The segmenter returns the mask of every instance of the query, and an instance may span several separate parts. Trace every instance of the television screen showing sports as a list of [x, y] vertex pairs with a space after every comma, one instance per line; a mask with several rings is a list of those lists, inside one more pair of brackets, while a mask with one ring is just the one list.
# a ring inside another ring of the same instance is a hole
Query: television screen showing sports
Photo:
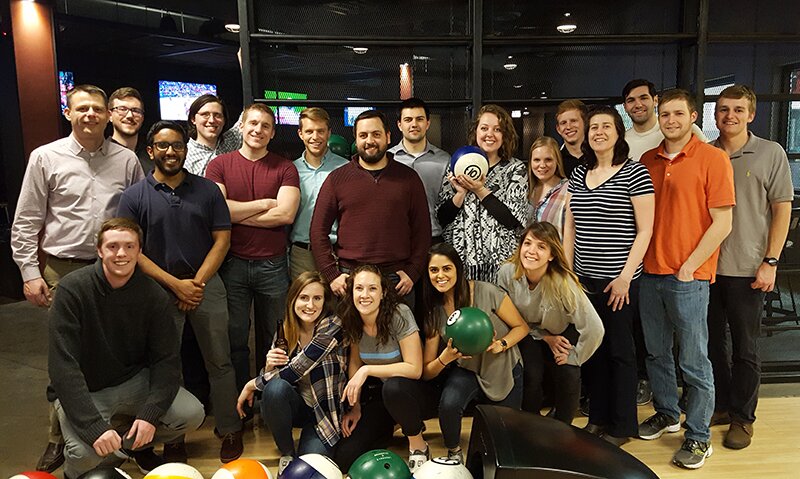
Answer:
[[189, 108], [194, 100], [198, 97], [204, 94], [212, 94], [216, 95], [217, 91], [216, 85], [210, 84], [170, 81], [159, 81], [159, 103], [161, 120], [187, 120]]
[[[305, 108], [300, 106], [269, 106], [275, 114], [276, 120], [276, 124], [281, 125], [298, 126], [300, 112]], [[304, 93], [269, 90], [264, 90], [264, 98], [268, 100], [272, 99], [305, 100], [309, 97]]]
[[67, 92], [73, 89], [75, 85], [73, 72], [69, 71], [59, 71], [60, 94], [62, 114], [67, 105]]
[[344, 107], [344, 118], [345, 126], [350, 127], [354, 126], [354, 122], [358, 115], [365, 111], [371, 110], [375, 109], [372, 107]]

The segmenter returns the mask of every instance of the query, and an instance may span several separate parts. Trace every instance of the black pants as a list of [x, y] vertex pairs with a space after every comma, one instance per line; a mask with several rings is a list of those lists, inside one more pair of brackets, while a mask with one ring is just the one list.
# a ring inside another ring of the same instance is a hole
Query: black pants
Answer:
[[[553, 399], [557, 419], [567, 424], [571, 424], [579, 404], [581, 383], [580, 372], [580, 367], [572, 365], [556, 365], [553, 354], [548, 345], [542, 340], [537, 340], [528, 335], [518, 344], [523, 360], [524, 367], [523, 374], [523, 393], [522, 410], [539, 414], [542, 407], [545, 390], [545, 376], [552, 378], [552, 391], [550, 395]], [[578, 333], [574, 326], [570, 325], [561, 335], [568, 339], [572, 345], [577, 343]]]
[[386, 447], [391, 439], [395, 424], [400, 424], [404, 435], [413, 436], [422, 432], [425, 419], [435, 417], [441, 392], [439, 382], [415, 380], [394, 377], [382, 382], [375, 378], [371, 378], [362, 386], [361, 403], [361, 417], [350, 437], [341, 439], [337, 445], [336, 461], [342, 471], [347, 471], [355, 460], [362, 454], [373, 449]]
[[[710, 295], [708, 315], [708, 328], [709, 336], [708, 353], [713, 367], [715, 391], [715, 411], [730, 413], [731, 417], [737, 420], [750, 423], [755, 421], [755, 412], [757, 405], [761, 371], [761, 364], [757, 341], [760, 331], [765, 293], [749, 286], [756, 279], [752, 277], [739, 277], [717, 276], [716, 282], [710, 287]], [[729, 352], [726, 330], [726, 326], [730, 328], [731, 347]]]
[[583, 366], [590, 388], [590, 408], [589, 423], [605, 427], [609, 434], [616, 437], [636, 436], [638, 432], [636, 397], [637, 376], [636, 365], [636, 357], [632, 329], [633, 317], [638, 307], [639, 279], [632, 281], [629, 290], [630, 304], [624, 305], [621, 310], [613, 311], [607, 304], [609, 293], [602, 292], [612, 279], [595, 279], [580, 277], [581, 282], [587, 290], [587, 295], [600, 317], [605, 329], [605, 333], [600, 347]]

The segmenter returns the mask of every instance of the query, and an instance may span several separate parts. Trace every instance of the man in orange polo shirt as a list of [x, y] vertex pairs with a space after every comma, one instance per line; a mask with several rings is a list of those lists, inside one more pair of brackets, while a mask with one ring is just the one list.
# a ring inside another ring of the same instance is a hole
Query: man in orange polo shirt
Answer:
[[708, 338], [707, 315], [710, 283], [714, 282], [720, 245], [730, 231], [732, 223], [732, 208], [735, 203], [732, 166], [725, 152], [701, 141], [692, 133], [692, 125], [697, 117], [695, 101], [686, 90], [675, 89], [663, 93], [659, 107], [659, 124], [665, 140], [656, 148], [643, 154], [641, 162], [648, 168], [655, 188], [656, 206], [653, 236], [644, 260], [644, 273], [640, 286], [640, 307], [644, 336], [648, 352], [647, 367], [653, 391], [656, 414], [644, 421], [638, 429], [641, 439], [656, 439], [666, 432], [680, 431], [680, 413], [673, 355], [673, 337], [677, 336], [680, 347], [678, 363], [683, 373], [684, 385], [689, 391], [686, 412], [686, 432], [683, 444], [673, 457], [673, 464], [690, 469], [700, 468], [712, 453], [709, 424], [714, 406], [714, 386], [712, 368], [707, 352]]

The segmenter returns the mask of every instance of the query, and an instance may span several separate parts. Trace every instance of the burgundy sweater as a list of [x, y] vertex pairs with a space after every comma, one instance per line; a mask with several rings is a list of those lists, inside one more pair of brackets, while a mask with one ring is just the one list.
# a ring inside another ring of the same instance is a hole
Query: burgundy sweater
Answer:
[[[403, 270], [413, 281], [417, 280], [426, 269], [427, 252], [431, 237], [430, 219], [424, 186], [417, 173], [411, 168], [395, 161], [389, 153], [388, 166], [376, 177], [359, 165], [357, 158], [330, 173], [321, 187], [313, 215], [310, 230], [311, 249], [319, 269], [330, 282], [340, 275], [336, 257], [342, 266], [350, 268], [362, 263], [375, 264], [385, 271]], [[331, 246], [328, 235], [333, 224], [338, 219], [338, 242]]]

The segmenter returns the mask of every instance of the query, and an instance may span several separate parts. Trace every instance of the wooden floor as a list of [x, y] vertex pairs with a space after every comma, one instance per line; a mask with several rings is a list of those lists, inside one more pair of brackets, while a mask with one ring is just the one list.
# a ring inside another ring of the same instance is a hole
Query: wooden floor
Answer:
[[[672, 455], [680, 446], [683, 439], [683, 432], [664, 435], [661, 439], [653, 441], [633, 440], [622, 448], [646, 464], [662, 479], [690, 477], [694, 479], [768, 478], [800, 478], [800, 397], [767, 397], [760, 400], [753, 444], [744, 450], [736, 451], [724, 448], [722, 442], [727, 426], [715, 426], [712, 430], [713, 455], [700, 470], [690, 471], [672, 466], [670, 462]], [[212, 435], [213, 424], [209, 421], [199, 430], [188, 438], [189, 462], [209, 479], [220, 465], [217, 459], [219, 443]], [[244, 456], [262, 461], [275, 475], [279, 454], [268, 431], [262, 428], [247, 428]], [[434, 456], [445, 454], [437, 420], [426, 421], [427, 431], [425, 435]], [[407, 443], [397, 433], [390, 448], [405, 458]], [[462, 432], [462, 444], [468, 444], [472, 420], [465, 417]], [[639, 419], [644, 419], [654, 412], [651, 406], [639, 407]], [[126, 464], [123, 468], [136, 478], [141, 476], [132, 464]], [[578, 417], [573, 425], [580, 427], [586, 425], [586, 418]]]

